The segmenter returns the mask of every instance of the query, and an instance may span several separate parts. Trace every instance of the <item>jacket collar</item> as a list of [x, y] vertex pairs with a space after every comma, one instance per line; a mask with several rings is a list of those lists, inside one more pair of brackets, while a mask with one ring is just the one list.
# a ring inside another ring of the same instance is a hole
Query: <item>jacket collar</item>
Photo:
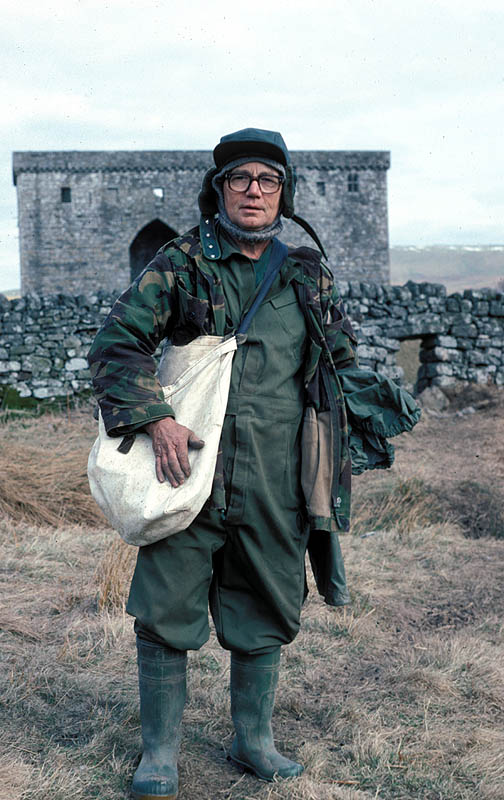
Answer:
[[[188, 234], [173, 241], [172, 244], [194, 259], [198, 268], [208, 281], [213, 285], [218, 279], [213, 268], [214, 256], [214, 249], [210, 250], [211, 258], [206, 252], [202, 245], [201, 232], [201, 224], [198, 237], [198, 228], [193, 228]], [[218, 226], [213, 228], [216, 239], [217, 247], [215, 253], [219, 252], [219, 260], [224, 261], [233, 256], [243, 256], [236, 243], [226, 236]], [[289, 248], [289, 277], [301, 284], [305, 283], [305, 268], [302, 256], [296, 248]], [[202, 217], [202, 221], [209, 218]], [[286, 268], [282, 266], [282, 272]]]

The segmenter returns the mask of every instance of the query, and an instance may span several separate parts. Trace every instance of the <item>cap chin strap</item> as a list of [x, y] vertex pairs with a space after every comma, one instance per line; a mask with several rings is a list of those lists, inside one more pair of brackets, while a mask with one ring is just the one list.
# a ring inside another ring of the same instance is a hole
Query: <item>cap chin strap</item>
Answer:
[[[218, 240], [215, 228], [215, 219], [213, 215], [201, 215], [199, 228], [202, 250], [205, 257], [213, 261], [221, 258], [221, 249]], [[324, 258], [327, 260], [327, 254], [317, 234], [308, 222], [299, 216], [294, 214], [291, 218], [293, 222], [301, 226], [317, 245]]]
[[307, 221], [295, 214], [293, 214], [291, 218], [292, 220], [303, 228], [313, 240], [317, 245], [325, 260], [327, 260], [327, 255], [323, 246], [318, 236], [315, 231], [312, 227]]

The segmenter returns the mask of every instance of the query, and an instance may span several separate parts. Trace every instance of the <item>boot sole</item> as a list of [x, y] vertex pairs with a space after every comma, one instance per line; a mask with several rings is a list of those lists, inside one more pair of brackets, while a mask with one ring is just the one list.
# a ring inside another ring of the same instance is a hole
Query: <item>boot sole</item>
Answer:
[[244, 770], [244, 771], [252, 774], [266, 782], [274, 782], [277, 780], [289, 780], [300, 776], [304, 770], [304, 767], [300, 774], [282, 777], [279, 773], [274, 773], [273, 777], [268, 777], [262, 774], [251, 765], [238, 759], [230, 754], [228, 754], [227, 759]]

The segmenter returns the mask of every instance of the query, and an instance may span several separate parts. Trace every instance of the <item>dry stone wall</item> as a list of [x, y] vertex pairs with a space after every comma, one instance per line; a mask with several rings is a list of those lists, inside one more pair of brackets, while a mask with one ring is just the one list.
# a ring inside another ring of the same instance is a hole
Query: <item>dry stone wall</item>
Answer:
[[[358, 336], [360, 363], [390, 377], [399, 383], [403, 382], [403, 371], [395, 362], [402, 340], [421, 339], [420, 360], [416, 390], [420, 391], [431, 385], [443, 387], [461, 381], [504, 385], [504, 295], [496, 290], [467, 290], [462, 294], [447, 295], [445, 287], [435, 284], [410, 282], [403, 286], [392, 286], [354, 281], [337, 281]], [[86, 354], [97, 330], [110, 310], [115, 294], [101, 290], [92, 295], [30, 295], [10, 301], [0, 294], [0, 384], [16, 389], [20, 396], [41, 400], [77, 395], [90, 388]]]
[[98, 328], [107, 315], [114, 297], [102, 291], [92, 296], [47, 295], [43, 296], [29, 295], [23, 298], [9, 301], [0, 294], [0, 383], [14, 388], [22, 398], [32, 397], [39, 400], [78, 395], [91, 388], [86, 356]]
[[396, 363], [396, 354], [403, 340], [417, 339], [421, 341], [417, 382], [414, 389], [418, 393], [428, 386], [448, 386], [458, 381], [504, 385], [504, 294], [492, 289], [470, 290], [448, 296], [444, 286], [437, 284], [408, 282], [404, 287], [339, 281], [339, 286], [349, 314], [358, 333], [360, 363], [388, 376], [400, 383], [403, 381], [403, 371]]

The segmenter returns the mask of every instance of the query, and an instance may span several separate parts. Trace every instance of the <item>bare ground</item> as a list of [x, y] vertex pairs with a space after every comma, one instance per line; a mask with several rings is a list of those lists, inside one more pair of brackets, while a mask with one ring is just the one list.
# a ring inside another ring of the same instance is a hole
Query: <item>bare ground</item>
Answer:
[[[425, 415], [413, 433], [398, 438], [396, 464], [391, 471], [367, 474], [355, 480], [355, 532], [342, 538], [353, 605], [343, 609], [328, 608], [316, 595], [313, 585], [303, 613], [301, 634], [284, 652], [274, 724], [278, 747], [307, 765], [305, 775], [290, 782], [267, 784], [236, 770], [225, 758], [233, 736], [229, 713], [228, 658], [213, 637], [201, 651], [190, 654], [189, 688], [180, 765], [181, 781], [180, 800], [246, 800], [250, 798], [306, 800], [418, 800], [504, 800], [504, 594], [502, 590], [504, 539], [500, 518], [504, 446], [503, 395], [488, 391], [484, 396], [455, 398], [450, 412], [441, 418]], [[9, 445], [31, 443], [24, 473], [37, 474], [37, 458], [48, 456], [50, 440], [59, 453], [73, 452], [70, 501], [60, 494], [53, 509], [59, 524], [38, 523], [34, 508], [51, 504], [55, 498], [37, 499], [29, 479], [24, 486], [17, 470], [18, 497], [11, 497], [0, 521], [0, 800], [128, 799], [128, 786], [140, 752], [134, 644], [131, 621], [123, 612], [123, 600], [135, 553], [96, 520], [76, 524], [88, 508], [80, 490], [86, 452], [95, 426], [83, 415], [34, 423], [28, 420], [0, 425], [0, 475], [9, 475]], [[468, 405], [484, 404], [472, 414], [455, 417], [455, 411]]]

